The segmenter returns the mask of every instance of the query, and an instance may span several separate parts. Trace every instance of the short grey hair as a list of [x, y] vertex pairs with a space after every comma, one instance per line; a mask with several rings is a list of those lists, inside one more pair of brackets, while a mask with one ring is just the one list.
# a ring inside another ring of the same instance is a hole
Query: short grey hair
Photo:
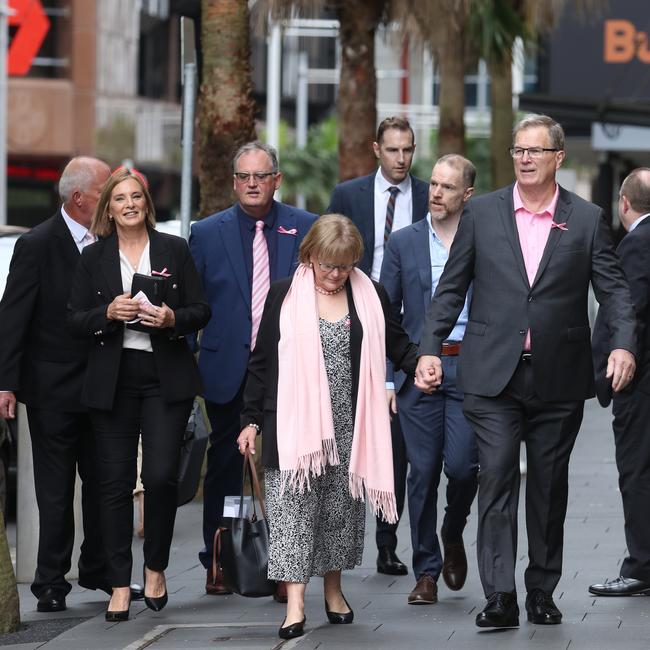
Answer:
[[512, 136], [513, 144], [519, 132], [529, 128], [542, 127], [546, 128], [549, 136], [552, 147], [560, 150], [564, 150], [565, 142], [565, 137], [563, 129], [561, 125], [550, 117], [546, 115], [538, 114], [528, 114], [514, 125]]
[[78, 156], [70, 160], [64, 169], [59, 180], [58, 189], [62, 203], [66, 203], [70, 201], [75, 190], [79, 190], [83, 192], [89, 190], [96, 180], [96, 171], [91, 164], [87, 164], [91, 161], [95, 162], [96, 159], [83, 156]]
[[461, 172], [465, 190], [466, 189], [474, 186], [476, 175], [476, 169], [473, 163], [466, 158], [458, 154], [446, 154], [441, 157], [435, 162], [434, 167], [439, 164], [444, 163]]
[[274, 147], [271, 146], [260, 141], [253, 141], [243, 145], [238, 149], [233, 158], [232, 167], [234, 173], [238, 160], [245, 154], [251, 151], [259, 150], [265, 152], [271, 161], [273, 173], [278, 173], [279, 169], [279, 165], [277, 152]]

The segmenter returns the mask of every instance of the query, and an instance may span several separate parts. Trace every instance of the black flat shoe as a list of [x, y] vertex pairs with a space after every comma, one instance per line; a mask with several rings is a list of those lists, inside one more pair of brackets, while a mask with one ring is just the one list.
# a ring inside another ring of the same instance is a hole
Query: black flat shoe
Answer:
[[107, 610], [105, 614], [105, 620], [108, 622], [123, 622], [128, 620], [129, 618], [130, 603], [126, 610], [119, 610], [115, 611]]
[[510, 628], [519, 626], [519, 610], [515, 594], [503, 592], [495, 592], [489, 596], [486, 606], [476, 617], [476, 626], [481, 627]]
[[330, 611], [328, 605], [326, 597], [325, 600], [325, 608], [326, 614], [330, 624], [349, 624], [353, 622], [354, 617], [354, 613], [352, 609], [343, 595], [342, 594], [343, 599], [349, 610], [349, 612], [343, 613], [334, 612]]
[[283, 626], [280, 627], [278, 633], [280, 638], [285, 639], [290, 639], [302, 636], [304, 633], [304, 626], [306, 622], [306, 617], [304, 616], [302, 621], [292, 624], [284, 628], [284, 620], [283, 622]]
[[[147, 607], [153, 611], [158, 612], [162, 610], [166, 605], [168, 601], [168, 594], [165, 588], [165, 592], [162, 596], [156, 597], [151, 597], [144, 595], [144, 601]], [[143, 566], [143, 592], [146, 592], [146, 566]]]
[[561, 623], [562, 619], [562, 614], [555, 604], [551, 595], [547, 594], [542, 589], [534, 589], [527, 594], [526, 602], [527, 618], [529, 622], [541, 625], [556, 625]]

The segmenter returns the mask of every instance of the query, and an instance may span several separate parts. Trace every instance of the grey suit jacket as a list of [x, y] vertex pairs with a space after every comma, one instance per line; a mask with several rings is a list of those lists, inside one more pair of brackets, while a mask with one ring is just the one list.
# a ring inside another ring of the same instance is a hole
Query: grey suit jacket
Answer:
[[595, 395], [587, 305], [590, 282], [600, 303], [618, 315], [611, 330], [611, 346], [636, 352], [634, 309], [628, 285], [611, 243], [610, 232], [600, 208], [561, 188], [553, 221], [566, 224], [565, 229], [552, 228], [534, 282], [529, 285], [514, 216], [513, 185], [471, 200], [467, 203], [444, 271], [428, 311], [419, 353], [438, 355], [462, 308], [468, 285], [473, 281], [473, 298], [459, 362], [459, 387], [466, 393], [495, 397], [507, 386], [519, 362], [527, 330], [531, 330], [534, 382], [537, 393], [543, 401], [579, 401]]

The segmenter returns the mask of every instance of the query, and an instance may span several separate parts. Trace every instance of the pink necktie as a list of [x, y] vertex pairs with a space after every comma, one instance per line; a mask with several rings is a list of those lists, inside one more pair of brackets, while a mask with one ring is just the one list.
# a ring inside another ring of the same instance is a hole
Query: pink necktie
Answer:
[[252, 331], [251, 336], [251, 351], [254, 349], [261, 319], [264, 305], [270, 284], [270, 278], [269, 261], [267, 243], [263, 232], [264, 222], [260, 220], [255, 223], [255, 234], [253, 242], [253, 268], [251, 302]]
[[82, 249], [86, 247], [86, 246], [95, 242], [96, 240], [95, 235], [94, 235], [89, 231], [87, 231], [83, 238], [81, 243], [81, 247]]

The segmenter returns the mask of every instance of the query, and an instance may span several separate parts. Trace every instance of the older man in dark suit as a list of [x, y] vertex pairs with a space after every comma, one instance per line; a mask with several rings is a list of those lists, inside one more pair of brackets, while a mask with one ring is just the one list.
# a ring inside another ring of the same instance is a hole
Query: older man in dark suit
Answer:
[[[350, 218], [360, 230], [364, 244], [364, 256], [357, 266], [375, 281], [379, 280], [385, 246], [392, 232], [424, 219], [428, 208], [428, 184], [410, 174], [415, 148], [414, 133], [408, 121], [402, 117], [388, 117], [379, 124], [373, 150], [379, 162], [379, 169], [369, 175], [343, 182], [335, 187], [332, 194], [328, 211], [342, 214]], [[376, 542], [378, 549], [377, 568], [380, 573], [399, 575], [407, 574], [407, 568], [396, 555], [397, 537], [397, 524], [389, 524], [377, 517]], [[391, 421], [396, 499], [399, 517], [403, 510], [407, 469], [406, 449], [399, 419], [394, 416]], [[387, 384], [389, 408], [396, 414], [396, 400], [392, 377], [389, 373]]]
[[526, 504], [529, 563], [525, 573], [527, 620], [539, 624], [559, 624], [562, 616], [551, 597], [562, 572], [563, 531], [567, 505], [569, 456], [581, 423], [585, 399], [595, 395], [587, 305], [590, 282], [600, 303], [618, 316], [613, 322], [608, 365], [614, 392], [624, 389], [635, 372], [635, 316], [628, 285], [614, 252], [602, 210], [558, 186], [554, 177], [564, 158], [564, 135], [561, 126], [547, 116], [531, 115], [515, 126], [512, 153], [517, 183], [468, 202], [442, 276], [429, 309], [421, 343], [417, 382], [431, 390], [441, 379], [440, 351], [462, 308], [468, 287], [473, 283], [473, 297], [459, 361], [459, 386], [465, 393], [464, 412], [477, 432], [480, 470], [478, 500], [478, 562], [487, 605], [475, 618], [479, 627], [511, 627], [520, 624], [515, 582], [520, 441], [525, 441], [528, 461]]
[[88, 414], [80, 402], [82, 383], [88, 353], [86, 344], [72, 338], [66, 328], [66, 305], [80, 251], [96, 239], [89, 231], [92, 214], [110, 170], [101, 160], [78, 156], [68, 163], [59, 181], [59, 191], [63, 204], [56, 214], [21, 237], [16, 244], [0, 311], [0, 417], [14, 418], [16, 399], [26, 404], [32, 445], [36, 496], [39, 512], [39, 540], [36, 573], [31, 589], [38, 600], [38, 610], [45, 613], [66, 610], [65, 597], [72, 587], [64, 577], [70, 568], [74, 537], [74, 486], [77, 469], [81, 478], [84, 537], [79, 564], [79, 585], [111, 592], [104, 574], [105, 561], [99, 523], [98, 485], [94, 459], [95, 447]]
[[631, 172], [623, 182], [619, 194], [619, 219], [628, 233], [620, 243], [617, 252], [629, 284], [637, 315], [637, 370], [635, 380], [626, 390], [614, 393], [612, 401], [611, 380], [606, 371], [611, 323], [619, 318], [614, 312], [610, 319], [604, 310], [600, 312], [595, 325], [592, 344], [596, 369], [596, 392], [602, 407], [613, 401], [613, 426], [620, 491], [622, 497], [628, 555], [621, 564], [619, 577], [606, 583], [590, 585], [589, 592], [601, 596], [626, 596], [640, 594], [650, 595], [650, 520], [648, 516], [650, 499], [650, 168], [640, 168]]

